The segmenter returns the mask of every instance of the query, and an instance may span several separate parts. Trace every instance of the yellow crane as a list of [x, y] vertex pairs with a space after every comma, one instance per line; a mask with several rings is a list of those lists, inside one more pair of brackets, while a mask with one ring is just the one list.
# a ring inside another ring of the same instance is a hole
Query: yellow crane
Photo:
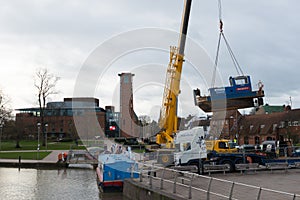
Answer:
[[169, 64], [167, 69], [165, 86], [164, 91], [162, 105], [160, 113], [159, 124], [160, 130], [156, 137], [156, 143], [160, 145], [165, 144], [167, 148], [173, 148], [174, 144], [173, 140], [174, 136], [178, 130], [177, 104], [178, 96], [180, 92], [180, 83], [183, 63], [184, 61], [184, 52], [186, 41], [187, 32], [192, 0], [185, 0], [181, 26], [180, 35], [178, 43], [178, 47], [172, 46], [170, 48], [170, 59]]

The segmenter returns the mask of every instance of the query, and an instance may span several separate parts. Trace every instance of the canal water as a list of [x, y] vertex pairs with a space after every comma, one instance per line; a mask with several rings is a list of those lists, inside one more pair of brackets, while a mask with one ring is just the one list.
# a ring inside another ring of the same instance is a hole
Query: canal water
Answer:
[[21, 169], [19, 172], [18, 168], [0, 168], [0, 199], [3, 200], [59, 200], [109, 200], [122, 200], [123, 198], [121, 193], [100, 194], [97, 185], [95, 171], [90, 169], [72, 169], [48, 170], [26, 169]]

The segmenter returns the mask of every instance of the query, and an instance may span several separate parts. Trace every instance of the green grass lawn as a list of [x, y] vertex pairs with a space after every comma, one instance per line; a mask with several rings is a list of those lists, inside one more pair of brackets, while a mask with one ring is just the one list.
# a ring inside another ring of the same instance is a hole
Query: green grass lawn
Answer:
[[48, 152], [38, 152], [40, 153], [34, 152], [0, 152], [0, 159], [19, 159], [19, 156], [21, 156], [21, 159], [38, 160], [40, 160], [44, 158], [52, 152], [50, 151]]
[[[37, 150], [38, 144], [38, 142], [36, 141], [31, 141], [23, 140], [19, 142], [21, 148], [16, 148], [16, 142], [14, 141], [2, 141], [1, 144], [1, 151], [13, 151], [32, 150]], [[40, 150], [59, 150], [78, 149], [85, 149], [85, 147], [80, 145], [78, 146], [75, 145], [75, 142], [50, 142], [50, 140], [47, 144], [47, 149], [46, 146], [42, 146], [42, 142], [40, 142]]]

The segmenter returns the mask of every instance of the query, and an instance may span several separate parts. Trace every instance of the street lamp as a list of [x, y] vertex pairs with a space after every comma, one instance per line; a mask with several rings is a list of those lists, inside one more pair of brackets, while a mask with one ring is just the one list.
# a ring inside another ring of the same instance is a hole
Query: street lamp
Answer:
[[0, 152], [2, 150], [1, 145], [2, 139], [1, 141], [2, 137], [2, 133], [3, 125], [1, 121], [0, 123]]
[[37, 154], [37, 159], [39, 159], [39, 155], [40, 145], [40, 137], [39, 139], [40, 131], [40, 125], [42, 124], [38, 123], [37, 122], [38, 132], [38, 141]]
[[46, 152], [47, 150], [47, 132], [48, 124], [46, 122], [45, 127], [45, 140]]
[[231, 130], [232, 131], [231, 129], [233, 128], [234, 117], [231, 115], [229, 119], [228, 129], [229, 139], [229, 140], [233, 141], [234, 138], [230, 137], [232, 136]]

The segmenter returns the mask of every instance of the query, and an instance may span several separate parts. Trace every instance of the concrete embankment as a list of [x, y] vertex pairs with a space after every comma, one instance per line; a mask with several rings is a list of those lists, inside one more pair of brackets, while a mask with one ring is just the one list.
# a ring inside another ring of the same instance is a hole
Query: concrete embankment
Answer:
[[131, 200], [141, 200], [139, 199], [148, 200], [153, 200], [157, 199], [166, 200], [175, 200], [173, 199], [180, 200], [186, 200], [186, 198], [182, 197], [181, 197], [177, 194], [167, 193], [162, 190], [151, 188], [150, 187], [143, 184], [138, 184], [140, 183], [131, 179], [126, 179], [125, 181], [124, 179], [123, 195], [127, 198]]
[[62, 163], [44, 162], [22, 162], [22, 160], [19, 164], [19, 162], [15, 162], [6, 160], [0, 160], [0, 167], [5, 167], [22, 168], [29, 168], [46, 169], [53, 169], [66, 168], [68, 166], [67, 163]]

